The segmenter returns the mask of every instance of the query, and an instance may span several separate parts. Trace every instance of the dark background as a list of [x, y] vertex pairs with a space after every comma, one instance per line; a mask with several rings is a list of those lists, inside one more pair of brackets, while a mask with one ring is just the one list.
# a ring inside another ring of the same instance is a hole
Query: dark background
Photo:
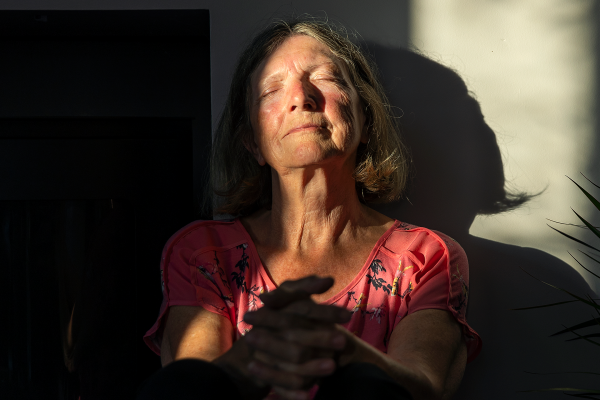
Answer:
[[[160, 360], [143, 344], [142, 337], [155, 320], [161, 300], [159, 266], [161, 250], [168, 237], [190, 221], [205, 217], [200, 211], [211, 139], [209, 17], [207, 10], [146, 10], [134, 11], [0, 11], [0, 272], [3, 284], [2, 298], [5, 314], [0, 335], [0, 397], [24, 399], [70, 399], [87, 392], [89, 398], [133, 398], [140, 383], [160, 366]], [[67, 344], [68, 328], [71, 319], [71, 345]]]

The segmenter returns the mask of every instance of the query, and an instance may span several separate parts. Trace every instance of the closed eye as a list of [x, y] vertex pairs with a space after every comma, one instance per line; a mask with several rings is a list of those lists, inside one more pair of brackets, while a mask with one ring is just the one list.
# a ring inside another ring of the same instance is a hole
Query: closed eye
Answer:
[[277, 92], [281, 88], [275, 87], [274, 88], [270, 88], [266, 90], [262, 93], [260, 97], [261, 99], [269, 97]]

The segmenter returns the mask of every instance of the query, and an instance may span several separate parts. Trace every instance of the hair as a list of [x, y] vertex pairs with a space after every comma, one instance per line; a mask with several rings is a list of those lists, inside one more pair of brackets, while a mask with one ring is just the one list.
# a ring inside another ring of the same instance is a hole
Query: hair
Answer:
[[219, 214], [247, 215], [261, 208], [270, 208], [272, 199], [271, 179], [271, 169], [269, 165], [260, 166], [244, 145], [252, 140], [252, 129], [250, 116], [251, 76], [262, 61], [271, 54], [288, 38], [298, 35], [306, 35], [327, 46], [330, 50], [347, 68], [351, 81], [364, 105], [368, 135], [368, 143], [359, 145], [354, 175], [358, 197], [363, 202], [388, 202], [400, 198], [406, 185], [409, 166], [406, 148], [401, 141], [397, 125], [383, 88], [378, 79], [376, 67], [349, 38], [345, 28], [327, 21], [307, 16], [286, 20], [277, 20], [255, 36], [242, 53], [236, 66], [225, 107], [215, 132], [212, 150], [210, 179], [212, 191], [220, 197], [215, 212]]

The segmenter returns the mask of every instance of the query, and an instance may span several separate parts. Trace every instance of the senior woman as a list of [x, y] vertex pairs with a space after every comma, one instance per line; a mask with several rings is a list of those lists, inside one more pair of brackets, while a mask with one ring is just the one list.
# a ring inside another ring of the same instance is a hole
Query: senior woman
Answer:
[[467, 324], [465, 316], [468, 294], [468, 265], [461, 247], [444, 234], [393, 220], [369, 208], [367, 204], [398, 199], [406, 182], [407, 162], [386, 97], [370, 63], [342, 31], [325, 22], [310, 19], [275, 22], [255, 37], [242, 55], [236, 68], [226, 107], [216, 132], [211, 169], [213, 185], [219, 197], [219, 212], [239, 216], [230, 220], [193, 222], [176, 233], [165, 245], [161, 266], [164, 299], [157, 322], [144, 336], [148, 346], [160, 355], [164, 368], [141, 390], [146, 398], [314, 398], [361, 398], [436, 399], [449, 398], [458, 387], [468, 358], [474, 358], [480, 347], [479, 337]]

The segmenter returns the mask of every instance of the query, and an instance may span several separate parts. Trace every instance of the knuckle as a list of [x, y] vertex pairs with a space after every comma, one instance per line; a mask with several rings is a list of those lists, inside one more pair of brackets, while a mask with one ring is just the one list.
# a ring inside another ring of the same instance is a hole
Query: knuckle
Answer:
[[290, 345], [288, 348], [288, 356], [291, 362], [296, 363], [300, 363], [304, 356], [304, 352], [303, 349], [296, 345]]

